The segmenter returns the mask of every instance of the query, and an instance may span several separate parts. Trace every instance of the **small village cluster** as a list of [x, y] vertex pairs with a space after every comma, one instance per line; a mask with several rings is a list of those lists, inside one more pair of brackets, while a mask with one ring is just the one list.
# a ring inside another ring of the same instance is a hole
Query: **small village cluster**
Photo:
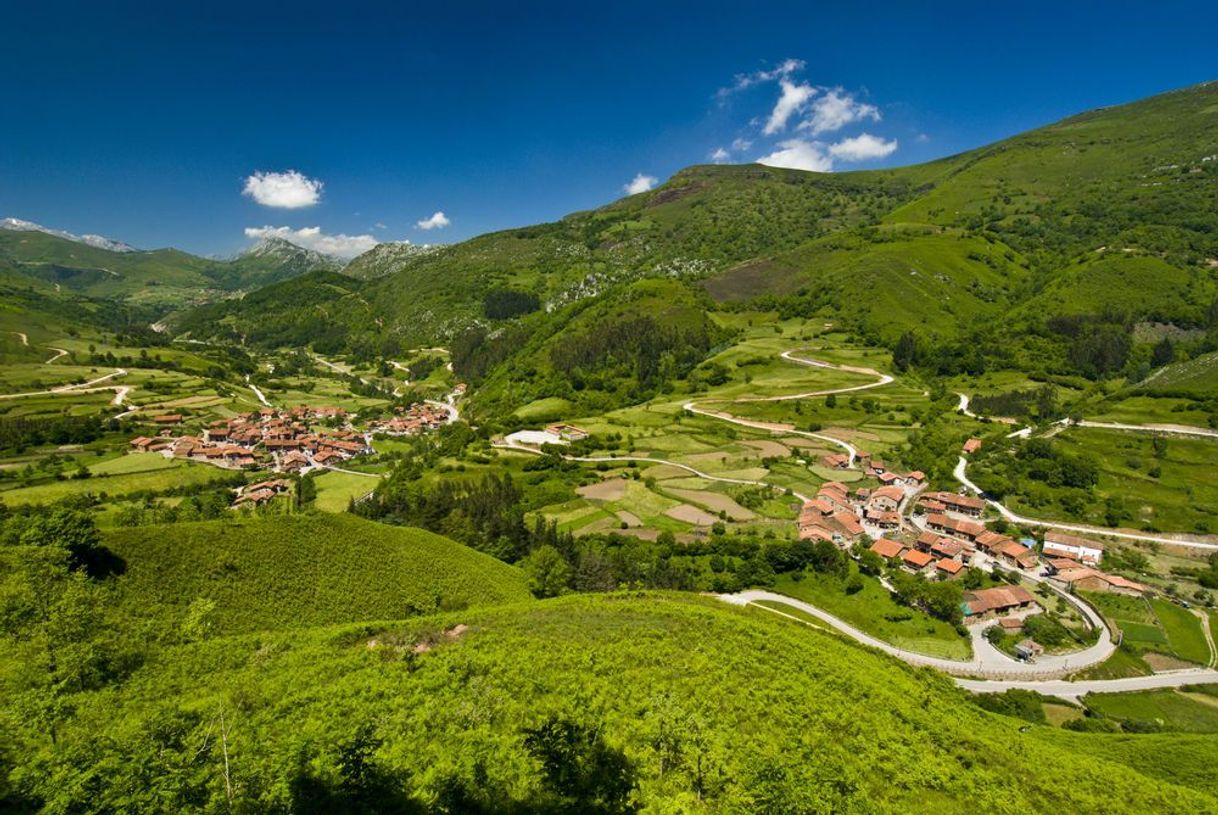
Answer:
[[[141, 436], [131, 440], [131, 447], [137, 451], [158, 452], [168, 457], [181, 458], [233, 469], [264, 468], [278, 472], [299, 473], [315, 468], [334, 466], [350, 458], [372, 451], [367, 435], [351, 428], [345, 411], [336, 407], [313, 407], [299, 406], [285, 411], [267, 407], [258, 411], [212, 422], [198, 435], [174, 435], [174, 428], [184, 422], [184, 417], [177, 414], [153, 417], [153, 422], [163, 428], [155, 437]], [[341, 425], [337, 427], [319, 426], [323, 421]]]
[[371, 433], [397, 437], [415, 435], [422, 432], [436, 429], [449, 421], [449, 409], [439, 403], [424, 402], [412, 404], [407, 408], [395, 409], [395, 415], [388, 419], [379, 419], [371, 421], [368, 426]]
[[[957, 578], [971, 565], [989, 570], [994, 564], [1044, 581], [1061, 590], [1102, 591], [1139, 596], [1149, 589], [1135, 582], [1100, 570], [1105, 544], [1055, 530], [1046, 532], [1040, 554], [1033, 538], [1018, 540], [990, 528], [981, 520], [986, 504], [981, 498], [951, 492], [923, 491], [927, 480], [921, 471], [899, 473], [862, 451], [855, 456], [866, 475], [880, 482], [878, 487], [862, 487], [852, 490], [840, 480], [823, 483], [815, 497], [804, 502], [798, 519], [799, 537], [804, 540], [825, 540], [848, 550], [866, 537], [873, 541], [868, 548], [886, 561], [909, 572], [945, 581]], [[967, 623], [997, 620], [1006, 632], [1015, 633], [1022, 628], [1022, 616], [1040, 610], [1033, 595], [1025, 588], [1016, 585], [965, 592], [963, 607]], [[845, 453], [822, 457], [822, 466], [845, 470], [853, 463]], [[1030, 642], [1020, 643], [1025, 658], [1034, 658], [1039, 647]], [[965, 444], [966, 451], [974, 453], [980, 444]]]

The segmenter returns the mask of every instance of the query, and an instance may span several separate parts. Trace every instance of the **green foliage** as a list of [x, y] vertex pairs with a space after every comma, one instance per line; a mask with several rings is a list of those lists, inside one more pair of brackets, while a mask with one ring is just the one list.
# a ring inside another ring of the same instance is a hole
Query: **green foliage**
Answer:
[[[400, 529], [343, 515], [307, 514], [117, 530], [104, 536], [105, 545], [126, 563], [115, 587], [119, 605], [129, 616], [191, 626], [193, 619], [203, 617], [214, 634], [277, 629], [371, 619], [397, 618], [444, 609], [527, 599], [525, 577], [517, 570], [443, 538], [417, 529]], [[206, 613], [200, 613], [199, 600], [215, 603]]]
[[[978, 710], [946, 678], [910, 669], [807, 626], [693, 596], [571, 596], [515, 608], [474, 610], [396, 624], [209, 639], [159, 652], [126, 681], [103, 692], [68, 694], [74, 713], [62, 722], [54, 745], [37, 722], [15, 717], [8, 742], [16, 791], [54, 811], [175, 811], [602, 812], [639, 811], [775, 812], [1000, 809], [1109, 812], [1115, 799], [1132, 811], [1211, 810], [1214, 798], [1178, 785], [1191, 779], [1145, 774], [1119, 757], [1098, 759], [1083, 735], [1049, 730], [1020, 735], [1017, 723]], [[922, 751], [935, 744], [935, 762], [890, 761], [894, 750]], [[1061, 785], [1058, 767], [1072, 767], [1072, 783]]]

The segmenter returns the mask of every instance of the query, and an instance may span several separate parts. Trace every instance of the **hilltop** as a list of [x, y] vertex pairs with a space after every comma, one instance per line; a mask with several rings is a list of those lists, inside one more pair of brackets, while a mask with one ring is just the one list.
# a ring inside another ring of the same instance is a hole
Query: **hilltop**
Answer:
[[[165, 651], [110, 691], [69, 696], [77, 715], [60, 730], [58, 749], [42, 753], [21, 777], [25, 796], [44, 799], [50, 809], [216, 809], [225, 807], [222, 746], [230, 758], [232, 806], [264, 811], [526, 812], [626, 812], [678, 806], [685, 811], [776, 813], [954, 811], [1209, 811], [1218, 803], [1199, 787], [1209, 738], [1170, 768], [1137, 760], [1144, 748], [1131, 744], [1110, 759], [1091, 755], [1090, 744], [1107, 737], [1064, 733], [983, 712], [941, 676], [911, 670], [801, 624], [687, 595], [591, 595], [414, 620], [210, 640]], [[12, 749], [30, 750], [47, 739], [31, 722], [16, 730]]]
[[107, 534], [103, 543], [126, 564], [115, 585], [123, 610], [132, 617], [180, 622], [195, 601], [215, 604], [207, 623], [216, 633], [225, 634], [402, 617], [442, 610], [526, 600], [530, 597], [520, 570], [442, 537], [424, 531], [369, 522], [350, 515], [312, 514], [203, 522], [116, 530]]

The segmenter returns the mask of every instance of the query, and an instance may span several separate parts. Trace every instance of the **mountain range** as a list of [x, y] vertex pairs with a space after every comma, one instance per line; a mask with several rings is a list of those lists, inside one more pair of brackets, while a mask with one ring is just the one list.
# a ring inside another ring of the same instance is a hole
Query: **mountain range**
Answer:
[[[1218, 83], [1211, 82], [1116, 107], [1090, 111], [1004, 141], [930, 163], [897, 169], [829, 174], [753, 165], [689, 167], [653, 190], [551, 223], [494, 233], [430, 251], [377, 249], [350, 262], [347, 275], [312, 273], [278, 285], [264, 296], [217, 302], [181, 316], [175, 327], [193, 334], [228, 333], [266, 344], [310, 342], [367, 357], [414, 345], [466, 338], [485, 369], [556, 385], [543, 346], [554, 346], [590, 303], [631, 300], [644, 279], [666, 279], [683, 293], [671, 303], [701, 299], [720, 308], [763, 307], [794, 315], [828, 315], [867, 341], [892, 347], [908, 333], [923, 355], [947, 371], [995, 362], [1049, 373], [1101, 375], [1127, 360], [1102, 358], [1105, 333], [1133, 338], [1135, 325], [1150, 322], [1211, 331], [1218, 320]], [[535, 305], [506, 316], [490, 306], [506, 298]]]

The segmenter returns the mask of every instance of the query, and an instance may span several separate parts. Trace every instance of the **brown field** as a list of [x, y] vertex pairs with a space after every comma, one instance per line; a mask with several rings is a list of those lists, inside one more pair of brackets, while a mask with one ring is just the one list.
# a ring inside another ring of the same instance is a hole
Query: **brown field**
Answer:
[[740, 443], [757, 450], [762, 457], [785, 457], [790, 455], [790, 449], [777, 441], [763, 440], [745, 440]]
[[740, 505], [727, 495], [710, 491], [673, 488], [667, 488], [667, 492], [685, 501], [704, 506], [714, 513], [726, 512], [732, 520], [741, 521], [750, 520], [756, 517], [754, 513]]
[[582, 497], [595, 500], [612, 501], [619, 500], [625, 497], [626, 491], [626, 480], [619, 478], [610, 478], [594, 484], [576, 488], [576, 492]]
[[643, 524], [642, 520], [632, 513], [625, 510], [619, 510], [616, 514], [620, 521], [624, 522], [630, 527], [641, 527]]
[[701, 526], [708, 526], [719, 520], [716, 516], [696, 507], [687, 504], [683, 504], [666, 510], [664, 514], [669, 517], [683, 522]]

